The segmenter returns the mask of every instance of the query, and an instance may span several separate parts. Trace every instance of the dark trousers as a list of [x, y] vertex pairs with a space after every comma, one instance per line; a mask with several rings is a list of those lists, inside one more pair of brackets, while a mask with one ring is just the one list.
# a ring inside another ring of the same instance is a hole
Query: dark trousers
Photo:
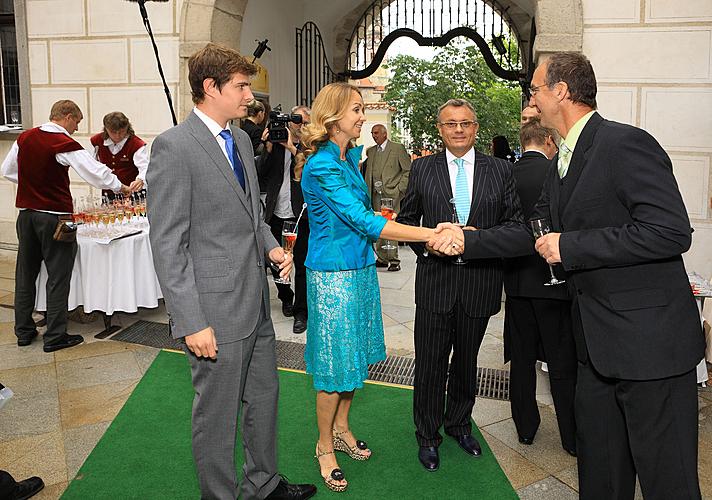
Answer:
[[[489, 319], [468, 316], [460, 307], [456, 306], [450, 313], [436, 313], [416, 306], [415, 335], [414, 419], [416, 429], [416, 438], [419, 446], [438, 446], [443, 441], [438, 429], [444, 424], [445, 433], [452, 436], [458, 436], [471, 433], [471, 415], [475, 402], [477, 387], [477, 356]], [[448, 358], [453, 352], [450, 368], [448, 374]]]
[[643, 496], [647, 500], [677, 500], [700, 499], [697, 465], [698, 442], [698, 411], [695, 369], [681, 375], [657, 380], [636, 381], [607, 378], [598, 373], [590, 362], [578, 364], [578, 378], [576, 394], [576, 406], [578, 465], [580, 496], [581, 500], [633, 500], [637, 472]]
[[[307, 318], [306, 287], [306, 271], [304, 265], [307, 252], [309, 233], [308, 221], [303, 217], [300, 221], [298, 229], [298, 236], [293, 251], [294, 266], [295, 270], [293, 283], [294, 285], [294, 292], [289, 284], [276, 284], [279, 300], [284, 303], [293, 304], [293, 311], [295, 317]], [[270, 220], [269, 224], [273, 235], [278, 242], [282, 243], [282, 226], [285, 221], [295, 221], [295, 218], [283, 219], [273, 215]], [[272, 269], [272, 273], [275, 278], [280, 274]]]
[[76, 242], [69, 243], [54, 241], [53, 236], [59, 220], [57, 215], [29, 210], [21, 210], [16, 223], [18, 242], [15, 283], [15, 334], [20, 339], [32, 338], [37, 332], [32, 316], [36, 298], [36, 282], [43, 260], [47, 268], [48, 278], [46, 287], [47, 303], [47, 330], [44, 336], [44, 344], [48, 345], [59, 340], [66, 333], [67, 325], [69, 288], [77, 247]]
[[576, 438], [576, 428], [574, 412], [574, 401], [576, 382], [577, 359], [571, 324], [570, 302], [566, 300], [514, 297], [507, 296], [505, 307], [505, 328], [511, 362], [510, 375], [510, 400], [512, 416], [519, 435], [523, 437], [533, 439], [541, 421], [536, 399], [536, 362], [541, 349], [548, 364], [550, 383], [562, 445], [566, 449], [575, 450]]

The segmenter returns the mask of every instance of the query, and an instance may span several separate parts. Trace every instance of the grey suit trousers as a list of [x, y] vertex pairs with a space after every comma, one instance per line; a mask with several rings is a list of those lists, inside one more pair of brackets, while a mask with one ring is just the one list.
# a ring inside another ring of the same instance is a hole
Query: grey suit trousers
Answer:
[[[198, 358], [184, 346], [190, 362], [195, 395], [192, 416], [192, 447], [203, 499], [233, 500], [239, 497], [243, 499], [263, 499], [275, 489], [280, 479], [277, 470], [276, 447], [276, 430], [278, 387], [275, 347], [275, 336], [272, 320], [267, 319], [263, 306], [255, 332], [243, 340], [220, 344], [216, 360]], [[238, 417], [242, 406], [241, 430], [245, 460], [243, 468], [244, 478], [238, 490], [235, 456]]]

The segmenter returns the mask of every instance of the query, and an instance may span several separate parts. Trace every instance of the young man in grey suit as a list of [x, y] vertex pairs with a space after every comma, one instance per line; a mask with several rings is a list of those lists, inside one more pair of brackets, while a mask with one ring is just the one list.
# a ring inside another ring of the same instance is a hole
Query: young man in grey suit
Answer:
[[[376, 144], [366, 150], [367, 157], [364, 177], [370, 192], [374, 210], [380, 211], [381, 198], [393, 198], [396, 213], [400, 213], [400, 202], [407, 188], [411, 165], [411, 158], [403, 145], [389, 140], [385, 125], [377, 124], [372, 127], [372, 136]], [[400, 271], [400, 264], [397, 245], [394, 250], [385, 250], [381, 248], [384, 243], [383, 239], [376, 242], [377, 267], [388, 267], [388, 271]], [[381, 194], [373, 185], [378, 181], [382, 183]]]
[[[257, 69], [232, 49], [211, 43], [189, 58], [189, 80], [195, 108], [183, 123], [165, 132], [154, 140], [148, 174], [148, 214], [151, 225], [150, 237], [156, 270], [166, 302], [174, 338], [185, 338], [185, 351], [190, 361], [195, 392], [192, 420], [193, 430], [192, 442], [202, 498], [219, 499], [306, 499], [317, 493], [314, 485], [291, 485], [277, 474], [276, 429], [278, 388], [274, 331], [269, 312], [269, 295], [265, 272], [266, 258], [278, 264], [286, 276], [293, 264], [271, 234], [260, 213], [259, 189], [253, 158], [253, 151], [248, 135], [237, 127], [228, 126], [229, 121], [246, 116], [247, 104], [253, 99], [249, 78]], [[244, 455], [244, 478], [238, 491], [234, 446], [241, 405]]]

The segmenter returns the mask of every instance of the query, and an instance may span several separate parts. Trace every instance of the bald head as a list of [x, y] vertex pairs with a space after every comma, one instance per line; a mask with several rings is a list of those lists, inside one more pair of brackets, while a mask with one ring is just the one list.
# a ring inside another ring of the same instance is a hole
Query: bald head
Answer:
[[379, 146], [387, 139], [387, 131], [385, 126], [381, 124], [377, 124], [372, 127], [371, 132], [373, 138], [375, 143]]

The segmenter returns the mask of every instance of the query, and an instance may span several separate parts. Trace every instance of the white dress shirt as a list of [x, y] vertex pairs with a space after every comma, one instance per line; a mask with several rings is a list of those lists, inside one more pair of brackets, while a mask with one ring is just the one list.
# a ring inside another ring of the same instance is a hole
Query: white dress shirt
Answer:
[[[56, 160], [59, 164], [73, 168], [81, 178], [94, 187], [119, 192], [122, 185], [120, 181], [106, 165], [95, 160], [89, 151], [82, 149], [75, 151], [55, 154]], [[19, 149], [15, 141], [2, 164], [0, 171], [5, 178], [16, 184], [18, 183], [18, 164], [17, 160]], [[67, 137], [71, 135], [61, 126], [51, 121], [40, 126], [41, 130], [52, 133], [64, 133]], [[25, 207], [17, 207], [22, 209]]]
[[[214, 137], [219, 145], [221, 150], [228, 161], [231, 166], [232, 164], [232, 159], [228, 155], [227, 151], [225, 147], [225, 141], [220, 134], [224, 129], [211, 118], [196, 107], [194, 107], [193, 111], [203, 123], [207, 126], [211, 133]], [[237, 146], [235, 143], [235, 149]]]
[[385, 139], [383, 143], [382, 144], [378, 146], [379, 152], [384, 152], [386, 147], [388, 143], [388, 139]]
[[292, 158], [290, 151], [285, 146], [284, 156], [283, 177], [281, 186], [277, 198], [274, 213], [278, 218], [285, 219], [294, 218], [295, 216], [292, 209], [291, 202], [291, 192], [290, 169]]
[[[472, 200], [474, 178], [475, 151], [474, 147], [461, 157], [464, 161], [464, 167], [467, 178], [468, 186], [468, 192], [470, 196], [470, 203]], [[456, 192], [456, 180], [458, 168], [454, 160], [458, 158], [446, 148], [446, 158], [450, 180], [453, 196]]]
[[[134, 164], [138, 170], [137, 179], [141, 180], [145, 183], [146, 171], [149, 163], [149, 159], [147, 151], [147, 147], [145, 144], [135, 152], [132, 159]], [[112, 155], [117, 155], [125, 145], [129, 138], [128, 136], [118, 143], [114, 143], [109, 137], [102, 144], [108, 148]], [[94, 150], [94, 156], [99, 162], [98, 149], [98, 145]]]

